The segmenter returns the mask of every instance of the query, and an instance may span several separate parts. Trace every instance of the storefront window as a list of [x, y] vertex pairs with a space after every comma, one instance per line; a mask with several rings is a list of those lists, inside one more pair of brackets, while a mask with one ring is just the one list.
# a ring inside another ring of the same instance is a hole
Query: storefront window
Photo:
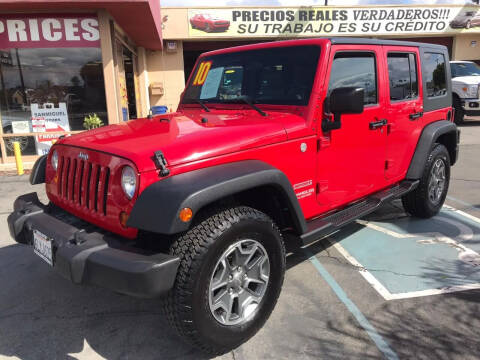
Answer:
[[[96, 114], [104, 124], [108, 124], [106, 107], [101, 50], [95, 47], [81, 48], [17, 48], [0, 50], [0, 113], [2, 126], [4, 134], [15, 133], [22, 134], [26, 133], [52, 131], [70, 131], [85, 130], [84, 119], [90, 114]], [[42, 146], [52, 140], [47, 136], [32, 136], [4, 137], [7, 156], [12, 156], [12, 140], [19, 140], [23, 155], [34, 155], [41, 154], [44, 148], [48, 151], [48, 146]]]

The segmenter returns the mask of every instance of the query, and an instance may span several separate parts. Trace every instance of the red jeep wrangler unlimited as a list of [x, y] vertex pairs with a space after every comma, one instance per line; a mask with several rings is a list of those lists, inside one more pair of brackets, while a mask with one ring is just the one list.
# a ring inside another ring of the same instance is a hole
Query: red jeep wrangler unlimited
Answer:
[[93, 284], [136, 297], [163, 297], [167, 318], [183, 337], [210, 354], [219, 354], [236, 347], [257, 332], [272, 312], [282, 287], [285, 269], [284, 233], [296, 234], [306, 245], [371, 212], [390, 200], [401, 197], [406, 211], [415, 216], [430, 217], [438, 213], [446, 197], [451, 167], [457, 159], [459, 134], [452, 120], [450, 71], [447, 49], [443, 46], [373, 39], [325, 38], [256, 44], [210, 52], [200, 57], [183, 94], [177, 112], [100, 128], [59, 140], [46, 155], [37, 161], [30, 177], [31, 184], [45, 183], [50, 204], [41, 204], [35, 192], [18, 197], [8, 221], [11, 234], [18, 243], [33, 245], [34, 251], [62, 275], [77, 284]]

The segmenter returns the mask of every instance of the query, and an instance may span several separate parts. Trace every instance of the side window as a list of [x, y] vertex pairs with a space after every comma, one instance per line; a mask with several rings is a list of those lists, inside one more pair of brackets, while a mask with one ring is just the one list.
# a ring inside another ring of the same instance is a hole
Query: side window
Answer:
[[446, 84], [446, 65], [444, 55], [440, 53], [429, 53], [427, 52], [423, 54], [423, 62], [424, 76], [426, 84], [426, 89], [427, 97], [435, 97], [442, 96], [446, 95], [447, 91]]
[[331, 71], [328, 91], [329, 95], [333, 89], [341, 87], [363, 87], [365, 92], [364, 105], [377, 104], [377, 79], [375, 55], [372, 53], [350, 52], [340, 52], [336, 54], [331, 67]]
[[390, 101], [399, 101], [413, 99], [418, 96], [418, 87], [416, 63], [416, 59], [415, 54], [407, 53], [389, 53], [387, 56], [390, 91]]

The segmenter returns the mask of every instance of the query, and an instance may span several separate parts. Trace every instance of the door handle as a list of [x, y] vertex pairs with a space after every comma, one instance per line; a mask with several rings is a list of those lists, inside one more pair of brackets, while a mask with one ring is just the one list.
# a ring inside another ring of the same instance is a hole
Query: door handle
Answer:
[[423, 112], [418, 112], [414, 113], [411, 113], [409, 116], [410, 120], [413, 121], [418, 119], [423, 116]]
[[387, 119], [382, 119], [377, 121], [371, 122], [369, 124], [369, 128], [370, 130], [374, 130], [382, 127], [386, 125], [387, 125]]

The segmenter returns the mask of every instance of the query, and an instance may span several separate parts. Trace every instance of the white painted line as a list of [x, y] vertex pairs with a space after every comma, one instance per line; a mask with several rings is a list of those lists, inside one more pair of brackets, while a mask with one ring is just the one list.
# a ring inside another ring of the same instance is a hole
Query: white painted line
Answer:
[[[480, 283], [476, 283], [432, 289], [402, 293], [392, 293], [370, 272], [339, 243], [335, 243], [329, 238], [327, 238], [341, 255], [354, 266], [359, 268], [359, 272], [372, 287], [387, 301], [393, 300], [429, 296], [471, 290], [480, 289]], [[423, 236], [431, 237], [427, 240], [420, 240], [419, 242], [425, 244], [437, 243], [441, 242], [451, 246], [459, 252], [459, 260], [467, 262], [474, 266], [478, 266], [478, 253], [477, 253], [452, 239], [440, 233], [403, 234], [382, 227], [364, 220], [357, 221], [363, 225], [396, 238], [409, 238]], [[438, 217], [443, 221], [455, 226], [459, 229], [460, 233], [457, 237], [463, 240], [468, 240], [473, 238], [473, 233], [471, 229], [465, 225], [445, 218]], [[443, 205], [446, 209], [468, 218], [480, 224], [480, 219], [447, 205]], [[464, 260], [466, 254], [474, 256], [475, 261], [468, 261], [468, 257]]]
[[457, 209], [448, 205], [444, 205], [443, 207], [450, 211], [452, 211], [463, 216], [468, 218], [471, 220], [480, 224], [480, 219], [463, 211]]
[[433, 289], [402, 293], [392, 293], [386, 288], [375, 278], [373, 274], [366, 269], [346, 250], [338, 243], [334, 243], [333, 245], [339, 253], [340, 253], [353, 265], [360, 268], [358, 271], [373, 288], [387, 301], [392, 300], [420, 297], [443, 294], [464, 291], [478, 289], [480, 289], [480, 283], [476, 283]]

